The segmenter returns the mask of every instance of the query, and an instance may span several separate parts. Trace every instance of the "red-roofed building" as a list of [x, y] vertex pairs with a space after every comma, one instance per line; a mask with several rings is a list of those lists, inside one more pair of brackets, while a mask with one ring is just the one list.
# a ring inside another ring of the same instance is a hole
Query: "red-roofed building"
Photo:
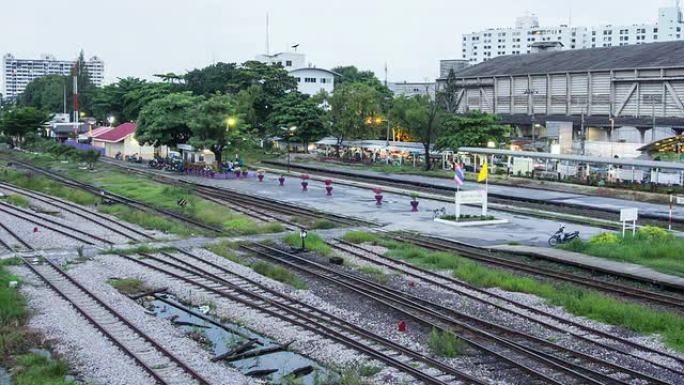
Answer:
[[[137, 124], [128, 122], [107, 130], [97, 131], [101, 128], [92, 131], [92, 145], [95, 147], [105, 148], [104, 154], [108, 157], [114, 157], [120, 153], [122, 157], [131, 156], [140, 156], [145, 160], [153, 159], [155, 154], [155, 148], [152, 146], [141, 146], [135, 138], [135, 134], [137, 129]], [[166, 152], [165, 146], [161, 149]]]

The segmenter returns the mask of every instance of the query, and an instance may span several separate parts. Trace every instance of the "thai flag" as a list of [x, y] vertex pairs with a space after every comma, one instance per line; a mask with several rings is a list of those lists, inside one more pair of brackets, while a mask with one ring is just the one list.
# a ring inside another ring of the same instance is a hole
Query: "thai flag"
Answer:
[[459, 163], [455, 163], [455, 171], [454, 180], [456, 184], [460, 186], [464, 184], [465, 179], [465, 175], [463, 169]]

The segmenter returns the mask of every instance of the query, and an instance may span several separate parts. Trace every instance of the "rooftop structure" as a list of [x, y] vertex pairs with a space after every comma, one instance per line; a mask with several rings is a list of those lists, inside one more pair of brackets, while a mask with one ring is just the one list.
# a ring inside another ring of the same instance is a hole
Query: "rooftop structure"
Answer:
[[[20, 59], [16, 58], [11, 54], [6, 54], [3, 58], [3, 67], [2, 72], [4, 79], [4, 97], [14, 99], [25, 90], [26, 86], [33, 80], [37, 78], [49, 75], [70, 75], [77, 60], [60, 60], [51, 55], [44, 55], [37, 59]], [[95, 55], [85, 62], [86, 68], [92, 82], [97, 86], [102, 86], [104, 82], [104, 62]]]
[[528, 15], [517, 18], [513, 28], [488, 29], [478, 32], [463, 35], [462, 42], [462, 58], [474, 64], [490, 60], [498, 56], [511, 55], [523, 55], [535, 52], [535, 44], [546, 43], [562, 44], [556, 49], [571, 50], [589, 48], [636, 45], [655, 42], [664, 42], [684, 39], [684, 21], [678, 3], [675, 7], [659, 8], [656, 22], [630, 25], [601, 25], [594, 27], [571, 26], [567, 24], [556, 26], [541, 26], [538, 17], [534, 15]]

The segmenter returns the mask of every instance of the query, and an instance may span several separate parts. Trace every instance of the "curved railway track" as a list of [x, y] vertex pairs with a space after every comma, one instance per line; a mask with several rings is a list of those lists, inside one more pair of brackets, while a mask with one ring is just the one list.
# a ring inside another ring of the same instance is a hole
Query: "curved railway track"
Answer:
[[138, 237], [144, 238], [150, 240], [155, 239], [152, 236], [121, 221], [110, 218], [93, 210], [88, 209], [77, 204], [44, 194], [5, 183], [0, 182], [0, 189], [11, 191], [29, 198], [33, 200], [41, 202], [79, 217], [83, 219], [129, 239], [130, 240], [139, 240]]
[[[0, 229], [1, 229], [17, 241], [20, 245], [24, 247], [28, 250], [33, 250], [33, 247], [22, 238], [14, 231], [2, 223], [0, 221]], [[18, 251], [6, 241], [2, 241], [2, 245], [8, 249], [8, 251], [13, 252]]]
[[51, 261], [45, 259], [42, 264], [35, 264], [25, 261], [25, 265], [53, 291], [70, 304], [88, 323], [116, 346], [146, 372], [157, 384], [168, 385], [181, 383], [188, 384], [211, 385], [209, 381], [185, 363], [173, 353], [162, 346], [91, 292]]
[[[130, 172], [153, 177], [158, 182], [180, 186], [192, 186], [193, 190], [203, 198], [230, 204], [229, 208], [235, 208], [237, 204], [244, 206], [235, 210], [265, 221], [271, 219], [285, 223], [290, 226], [300, 228], [305, 226], [287, 219], [293, 216], [300, 216], [310, 218], [329, 220], [343, 226], [374, 226], [376, 225], [362, 219], [331, 213], [327, 213], [291, 204], [286, 202], [259, 196], [252, 196], [226, 189], [199, 184], [171, 177], [161, 172], [126, 165], [116, 161], [106, 160], [102, 162]], [[268, 210], [255, 212], [254, 208]]]
[[[431, 250], [452, 252], [469, 259], [499, 267], [553, 279], [559, 281], [563, 281], [613, 294], [623, 297], [629, 297], [648, 302], [660, 304], [680, 311], [684, 311], [684, 297], [675, 296], [637, 288], [616, 283], [611, 283], [598, 279], [570, 273], [561, 272], [537, 266], [532, 266], [524, 262], [512, 260], [497, 256], [478, 247], [455, 241], [434, 238], [422, 235], [418, 236], [406, 233], [398, 235], [387, 233], [392, 239], [403, 242], [408, 242]], [[635, 280], [633, 276], [621, 276], [626, 279]]]
[[60, 175], [55, 172], [31, 165], [25, 162], [10, 159], [8, 160], [18, 165], [22, 168], [47, 176], [65, 185], [85, 191], [109, 200], [116, 203], [124, 205], [137, 210], [159, 214], [194, 226], [209, 231], [220, 234], [224, 233], [223, 229], [206, 224], [201, 221], [191, 218], [173, 211], [154, 207], [145, 203], [116, 194], [112, 193], [101, 188]]
[[[618, 351], [622, 355], [645, 361], [649, 364], [677, 375], [684, 377], [684, 371], [654, 360], [653, 356], [666, 359], [679, 365], [684, 365], [684, 358], [655, 348], [620, 337], [609, 332], [603, 331], [536, 308], [498, 294], [485, 290], [447, 276], [421, 268], [407, 262], [387, 257], [381, 254], [352, 243], [338, 239], [333, 243], [329, 243], [331, 247], [373, 264], [382, 266], [390, 270], [420, 281], [426, 282], [443, 290], [483, 303], [496, 309], [516, 316], [554, 331], [569, 335], [586, 343], [598, 346], [606, 349]], [[518, 308], [541, 317], [553, 320], [554, 324], [526, 314], [513, 308]], [[610, 345], [604, 340], [612, 341]], [[473, 292], [480, 294], [481, 296], [474, 295]], [[634, 351], [626, 349], [631, 347]]]
[[231, 271], [203, 258], [186, 251], [179, 250], [183, 257], [177, 257], [169, 253], [151, 254], [140, 254], [145, 258], [141, 259], [121, 255], [120, 257], [222, 298], [244, 305], [270, 317], [278, 318], [357, 351], [397, 369], [427, 384], [436, 385], [450, 384], [455, 382], [479, 385], [483, 385], [487, 383], [459, 370], [372, 333], [364, 330], [338, 317], [286, 296], [255, 281], [236, 274]]
[[553, 373], [553, 377], [545, 379], [553, 383], [566, 385], [573, 384], [629, 384], [639, 381], [650, 384], [674, 384], [645, 372], [608, 361], [598, 356], [590, 355], [526, 333], [508, 328], [432, 302], [407, 294], [358, 276], [340, 272], [323, 265], [263, 244], [259, 244], [255, 247], [241, 246], [245, 249], [259, 256], [287, 266], [340, 286], [390, 307], [426, 325], [455, 332], [468, 343], [491, 354], [497, 352], [510, 362], [529, 373]]

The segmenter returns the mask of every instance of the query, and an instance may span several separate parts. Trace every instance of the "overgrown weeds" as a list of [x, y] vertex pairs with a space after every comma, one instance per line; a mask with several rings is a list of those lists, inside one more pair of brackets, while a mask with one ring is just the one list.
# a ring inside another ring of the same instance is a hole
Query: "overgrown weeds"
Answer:
[[443, 331], [433, 328], [429, 338], [428, 345], [433, 353], [443, 357], [452, 358], [462, 354], [465, 345], [464, 341], [449, 331]]
[[306, 289], [307, 287], [306, 283], [300, 278], [288, 270], [280, 266], [264, 261], [257, 261], [250, 266], [255, 272], [298, 289]]
[[[332, 248], [319, 236], [315, 233], [309, 232], [307, 236], [304, 241], [306, 250], [313, 251], [325, 256], [331, 256], [333, 252]], [[302, 240], [299, 233], [291, 233], [284, 237], [283, 239], [285, 243], [293, 247], [301, 247], [302, 244]]]

